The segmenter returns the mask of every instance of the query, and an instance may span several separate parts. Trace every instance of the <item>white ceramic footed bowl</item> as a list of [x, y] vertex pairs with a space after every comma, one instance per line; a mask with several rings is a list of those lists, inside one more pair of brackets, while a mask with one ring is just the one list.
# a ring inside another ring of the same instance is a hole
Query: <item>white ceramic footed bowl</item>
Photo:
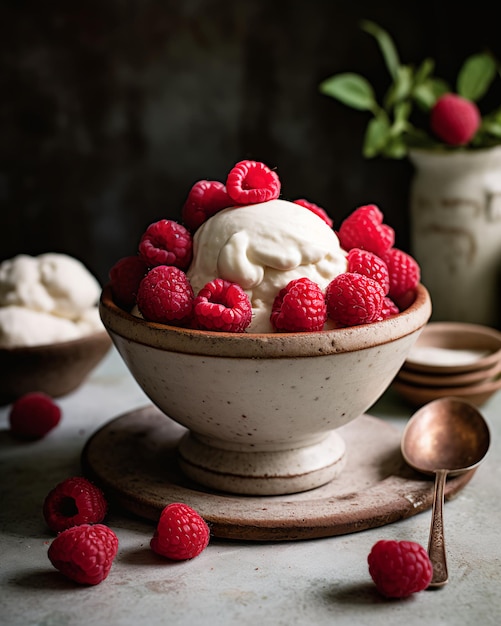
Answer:
[[113, 301], [109, 286], [103, 290], [100, 305], [101, 318], [115, 345], [133, 376], [152, 402], [165, 414], [188, 429], [179, 446], [179, 462], [186, 475], [204, 486], [233, 493], [261, 495], [278, 495], [303, 491], [325, 484], [337, 476], [345, 465], [345, 444], [336, 429], [364, 413], [385, 391], [397, 373], [431, 314], [431, 302], [427, 290], [419, 284], [414, 302], [399, 315], [368, 325], [310, 333], [236, 334], [183, 329], [144, 321], [119, 308]]

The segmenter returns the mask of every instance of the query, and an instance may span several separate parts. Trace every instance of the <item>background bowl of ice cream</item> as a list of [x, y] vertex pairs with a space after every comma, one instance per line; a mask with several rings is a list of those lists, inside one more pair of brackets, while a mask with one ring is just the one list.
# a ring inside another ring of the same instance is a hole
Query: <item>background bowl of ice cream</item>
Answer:
[[0, 348], [0, 369], [2, 373], [0, 380], [0, 403], [6, 404], [27, 393], [34, 391], [42, 391], [53, 397], [59, 397], [71, 392], [79, 387], [109, 351], [112, 345], [108, 332], [104, 331], [94, 332], [73, 340], [29, 347], [7, 348]]
[[98, 282], [80, 261], [64, 254], [46, 253], [36, 257], [21, 255], [5, 261], [0, 266], [0, 386], [0, 401], [5, 404], [26, 393], [33, 391], [42, 391], [54, 397], [62, 396], [77, 388], [111, 348], [111, 341], [100, 320], [97, 304], [101, 288]]
[[307, 333], [226, 333], [187, 329], [145, 321], [115, 304], [109, 285], [103, 290], [100, 303], [101, 318], [115, 345], [133, 376], [154, 404], [170, 418], [188, 429], [178, 448], [180, 466], [189, 477], [210, 488], [235, 493], [269, 495], [304, 491], [327, 483], [342, 471], [346, 454], [345, 443], [336, 429], [360, 416], [382, 395], [397, 373], [431, 314], [430, 296], [424, 286], [418, 285], [413, 302], [399, 314], [376, 323]]

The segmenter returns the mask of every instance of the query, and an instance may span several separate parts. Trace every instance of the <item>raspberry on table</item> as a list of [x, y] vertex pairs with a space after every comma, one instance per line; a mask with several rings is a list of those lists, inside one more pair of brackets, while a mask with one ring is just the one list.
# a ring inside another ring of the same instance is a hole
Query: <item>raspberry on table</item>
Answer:
[[337, 275], [329, 284], [326, 290], [326, 299], [328, 314], [333, 321], [342, 326], [352, 326], [371, 323], [377, 320], [381, 314], [385, 295], [384, 290], [378, 282], [366, 276], [355, 273], [348, 272]]
[[244, 332], [252, 320], [252, 307], [249, 297], [240, 285], [218, 278], [207, 284], [200, 290], [193, 303], [193, 317], [195, 325], [200, 329], [230, 332]]
[[146, 320], [159, 323], [181, 325], [188, 323], [192, 314], [194, 294], [190, 283], [185, 273], [175, 266], [159, 265], [150, 270], [140, 283], [137, 296], [137, 305], [140, 312]]
[[403, 598], [427, 588], [432, 580], [433, 567], [426, 551], [419, 543], [408, 541], [380, 540], [373, 546], [368, 558], [369, 572], [380, 593], [389, 598]]
[[274, 299], [270, 319], [275, 330], [283, 332], [309, 332], [322, 330], [327, 318], [327, 307], [323, 292], [317, 283], [306, 277], [290, 281]]
[[385, 295], [389, 293], [390, 283], [388, 268], [385, 262], [379, 257], [373, 253], [359, 248], [352, 248], [347, 255], [347, 271], [362, 274], [379, 282], [383, 288]]
[[82, 585], [96, 585], [103, 581], [108, 575], [118, 550], [118, 539], [115, 533], [108, 527], [102, 524], [84, 524], [63, 530], [52, 542], [48, 551], [48, 557], [55, 568], [68, 578]]
[[235, 203], [244, 205], [260, 203], [279, 198], [281, 185], [278, 175], [262, 162], [248, 160], [244, 160], [237, 163], [229, 172], [226, 182], [226, 188], [229, 195]]
[[433, 133], [444, 142], [452, 146], [457, 146], [466, 145], [473, 138], [481, 124], [481, 116], [477, 105], [472, 101], [452, 93], [447, 93], [440, 97], [432, 108], [430, 114], [430, 123]]
[[406, 294], [407, 292], [415, 290], [420, 280], [420, 267], [416, 260], [411, 256], [398, 248], [391, 248], [382, 255], [388, 269], [390, 282], [389, 296], [396, 301]]
[[129, 309], [133, 307], [136, 302], [137, 292], [141, 281], [148, 272], [149, 267], [145, 260], [139, 255], [132, 255], [123, 258], [116, 262], [109, 271], [110, 285], [113, 297], [116, 303], [123, 308]]
[[329, 227], [333, 228], [333, 221], [325, 210], [321, 207], [316, 204], [309, 201], [305, 199], [298, 199], [293, 201], [294, 203], [304, 207], [310, 210], [326, 222]]
[[15, 436], [21, 439], [36, 440], [42, 438], [58, 425], [62, 416], [62, 412], [59, 406], [49, 395], [42, 392], [29, 392], [16, 399], [12, 405], [9, 414], [10, 431]]
[[73, 526], [84, 524], [93, 524], [102, 522], [106, 514], [108, 506], [102, 490], [85, 478], [78, 476], [66, 479], [55, 486], [46, 497], [43, 504], [43, 516], [49, 528], [53, 531], [58, 533]]
[[161, 265], [172, 265], [184, 270], [188, 267], [192, 258], [192, 236], [186, 227], [173, 220], [162, 219], [149, 225], [141, 237], [139, 245], [139, 252], [145, 261], [150, 267]]
[[223, 209], [232, 206], [234, 203], [228, 194], [225, 186], [222, 182], [209, 180], [200, 180], [193, 185], [182, 208], [182, 220], [186, 227], [193, 232], [204, 222], [213, 215]]
[[338, 236], [341, 246], [346, 252], [354, 248], [360, 248], [370, 251], [380, 257], [390, 248], [394, 245], [395, 233], [391, 227], [383, 223], [383, 215], [379, 208], [375, 205], [366, 205], [357, 208], [342, 222], [338, 232]]
[[169, 559], [178, 561], [191, 559], [199, 555], [208, 545], [210, 537], [209, 527], [202, 517], [191, 507], [183, 503], [176, 502], [168, 505], [162, 510], [158, 524], [150, 543], [151, 549], [156, 553]]

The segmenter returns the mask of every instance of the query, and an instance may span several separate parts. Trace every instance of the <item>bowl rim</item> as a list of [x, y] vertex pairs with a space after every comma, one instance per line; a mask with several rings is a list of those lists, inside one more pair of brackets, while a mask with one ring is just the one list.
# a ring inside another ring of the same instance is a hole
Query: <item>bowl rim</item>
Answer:
[[392, 386], [398, 393], [417, 396], [424, 398], [454, 396], [461, 396], [485, 394], [493, 394], [501, 389], [501, 377], [498, 376], [492, 380], [461, 386], [453, 387], [432, 387], [415, 385], [398, 380], [393, 381]]
[[[427, 326], [417, 341], [414, 347], [424, 346], [429, 347], [450, 347], [450, 341], [459, 338], [461, 345], [455, 344], [456, 349], [466, 349], [475, 347], [483, 347], [487, 345], [496, 344], [492, 351], [487, 355], [475, 360], [471, 363], [454, 365], [454, 364], [443, 365], [420, 361], [411, 359], [413, 354], [409, 354], [404, 364], [406, 369], [425, 374], [457, 374], [486, 369], [493, 365], [501, 359], [501, 331], [488, 326], [464, 322], [453, 322], [432, 321]], [[475, 343], [475, 337], [479, 339]]]
[[173, 352], [211, 356], [219, 356], [257, 358], [304, 357], [357, 351], [385, 344], [412, 334], [422, 329], [431, 317], [431, 298], [426, 288], [421, 283], [416, 288], [414, 301], [401, 313], [378, 322], [351, 327], [331, 329], [314, 332], [292, 333], [232, 333], [190, 329], [150, 322], [135, 316], [118, 306], [113, 300], [111, 287], [108, 283], [102, 291], [99, 303], [99, 310], [104, 326], [115, 341], [117, 336], [129, 341]]
[[6, 346], [0, 347], [0, 354], [13, 354], [29, 353], [35, 355], [50, 350], [73, 349], [76, 347], [89, 343], [89, 341], [100, 341], [106, 339], [110, 340], [109, 334], [105, 328], [102, 330], [94, 331], [77, 338], [58, 342], [54, 342], [46, 344], [39, 344], [27, 346]]

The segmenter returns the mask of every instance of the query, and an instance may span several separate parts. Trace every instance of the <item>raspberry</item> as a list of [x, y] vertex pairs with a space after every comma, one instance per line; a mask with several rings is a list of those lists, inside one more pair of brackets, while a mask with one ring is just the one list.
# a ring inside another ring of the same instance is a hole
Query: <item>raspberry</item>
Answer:
[[317, 205], [304, 199], [298, 199], [293, 202], [310, 210], [322, 219], [332, 228], [333, 226], [333, 221], [324, 209]]
[[234, 204], [227, 192], [225, 185], [218, 181], [200, 180], [193, 185], [183, 206], [182, 211], [182, 220], [186, 227], [193, 232], [205, 221], [217, 212]]
[[13, 404], [9, 414], [10, 430], [13, 435], [22, 439], [36, 440], [43, 437], [60, 423], [62, 413], [60, 408], [49, 395], [42, 392], [30, 392], [18, 398]]
[[124, 308], [129, 309], [133, 307], [136, 302], [137, 292], [141, 281], [148, 271], [148, 266], [145, 260], [139, 255], [125, 257], [116, 262], [109, 271], [110, 285], [115, 302]]
[[322, 330], [327, 318], [327, 308], [324, 296], [319, 286], [308, 278], [301, 278], [290, 281], [286, 287], [281, 290], [274, 300], [270, 319], [275, 330], [286, 332], [308, 332]]
[[369, 572], [380, 593], [389, 598], [403, 598], [427, 588], [432, 580], [432, 565], [425, 549], [418, 543], [407, 541], [380, 540], [373, 546], [368, 558]]
[[226, 182], [226, 188], [229, 195], [235, 203], [246, 205], [264, 202], [278, 198], [280, 193], [280, 181], [276, 173], [268, 168], [264, 163], [248, 160], [244, 160], [236, 164], [229, 173]]
[[338, 236], [342, 248], [347, 251], [353, 248], [361, 248], [369, 251], [381, 257], [385, 251], [392, 247], [394, 243], [395, 235], [394, 230], [383, 222], [383, 214], [376, 205], [366, 205], [355, 209], [342, 223], [339, 229]]
[[395, 303], [390, 297], [386, 296], [383, 301], [382, 309], [378, 320], [382, 320], [394, 315], [398, 314], [400, 311], [399, 307]]
[[191, 559], [197, 556], [207, 547], [210, 537], [209, 527], [200, 515], [192, 508], [185, 504], [176, 502], [166, 506], [161, 513], [158, 524], [150, 543], [150, 547], [155, 553], [173, 560], [184, 560]]
[[191, 261], [192, 255], [192, 237], [189, 231], [182, 225], [172, 220], [163, 219], [149, 225], [140, 240], [139, 247], [139, 252], [149, 266], [168, 265], [172, 265], [183, 269], [187, 268]]
[[107, 577], [118, 549], [118, 538], [110, 528], [101, 524], [92, 525], [84, 524], [66, 529], [57, 536], [50, 545], [48, 552], [49, 559], [55, 568], [68, 578], [80, 584], [87, 585], [97, 585]]
[[192, 288], [184, 272], [177, 267], [161, 265], [150, 270], [140, 284], [137, 296], [137, 304], [140, 312], [146, 320], [161, 323], [182, 325], [187, 323], [191, 317], [194, 296]]
[[380, 283], [386, 295], [389, 291], [390, 285], [389, 273], [385, 262], [379, 257], [373, 253], [359, 248], [352, 248], [347, 255], [347, 271], [361, 274], [373, 279]]
[[203, 286], [194, 301], [193, 310], [195, 323], [201, 329], [231, 332], [243, 332], [250, 324], [252, 317], [252, 306], [249, 298], [240, 285], [218, 278]]
[[403, 297], [406, 292], [414, 290], [417, 286], [420, 280], [420, 267], [413, 257], [397, 248], [391, 248], [382, 257], [388, 267], [390, 282], [389, 296], [395, 301]]
[[377, 281], [360, 274], [347, 272], [339, 275], [330, 282], [326, 291], [326, 298], [328, 313], [331, 319], [342, 326], [350, 326], [371, 323], [377, 320], [381, 313], [385, 296], [383, 288]]
[[43, 506], [43, 514], [48, 527], [55, 532], [60, 532], [73, 526], [84, 524], [93, 524], [101, 522], [105, 517], [107, 510], [107, 503], [103, 493], [100, 489], [85, 478], [76, 476], [66, 479], [54, 487], [45, 498]]
[[431, 128], [434, 134], [447, 144], [454, 146], [459, 146], [467, 144], [473, 137], [477, 131], [481, 123], [481, 117], [478, 108], [475, 103], [456, 94], [448, 93], [439, 98], [431, 110], [430, 117], [430, 122]]

